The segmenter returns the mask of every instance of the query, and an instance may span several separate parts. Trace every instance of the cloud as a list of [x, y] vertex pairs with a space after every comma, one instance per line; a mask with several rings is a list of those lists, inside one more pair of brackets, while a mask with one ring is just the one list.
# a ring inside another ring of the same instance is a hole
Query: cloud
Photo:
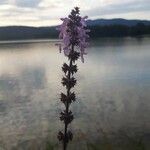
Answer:
[[150, 19], [150, 5], [149, 0], [128, 0], [124, 1], [118, 0], [0, 0], [0, 26], [5, 25], [24, 25], [43, 26], [58, 24], [59, 22], [59, 18], [67, 16], [72, 8], [75, 6], [79, 6], [81, 9], [81, 14], [84, 15], [88, 15], [90, 19], [91, 18], [109, 18], [120, 17], [136, 19]]
[[19, 7], [37, 7], [38, 5], [42, 0], [14, 0], [13, 3], [15, 5]]
[[[39, 3], [39, 7], [52, 9], [57, 8], [65, 7], [64, 6], [64, 5], [61, 0], [43, 0]], [[66, 7], [67, 5], [68, 1], [67, 4], [65, 1]]]
[[131, 13], [135, 12], [148, 11], [150, 12], [150, 3], [148, 1], [150, 0], [133, 0], [131, 1], [132, 0], [124, 2], [118, 3], [111, 3], [107, 5], [103, 6], [99, 5], [99, 6], [93, 9], [86, 11], [83, 12], [87, 14], [88, 14], [92, 17], [96, 17], [106, 15], [111, 15], [112, 17], [112, 14], [121, 14], [128, 13], [132, 12]]
[[0, 5], [5, 4], [9, 1], [6, 0], [0, 0]]

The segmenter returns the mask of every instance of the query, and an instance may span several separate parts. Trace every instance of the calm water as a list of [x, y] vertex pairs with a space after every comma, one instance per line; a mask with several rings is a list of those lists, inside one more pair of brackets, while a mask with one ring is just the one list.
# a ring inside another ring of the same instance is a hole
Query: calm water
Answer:
[[[79, 149], [75, 146], [80, 144], [80, 149], [87, 150], [87, 143], [91, 143], [98, 144], [103, 138], [110, 139], [120, 139], [126, 137], [133, 140], [142, 139], [146, 147], [150, 138], [150, 37], [138, 39], [128, 38], [104, 39], [93, 41], [88, 49], [88, 54], [85, 58], [85, 63], [78, 62], [79, 70], [76, 76], [78, 80], [78, 84], [75, 89], [78, 98], [77, 102], [72, 105], [72, 109], [75, 115], [75, 119], [72, 124], [71, 128], [75, 134], [74, 137], [74, 141], [70, 145], [70, 149]], [[59, 101], [59, 93], [64, 90], [60, 83], [61, 81], [62, 73], [60, 68], [63, 62], [68, 60], [61, 54], [59, 53], [55, 44], [55, 40], [52, 41], [35, 41], [3, 43], [0, 44], [0, 149], [9, 150], [45, 150], [44, 146], [47, 139], [58, 148], [60, 146], [57, 141], [56, 136], [56, 132], [64, 127], [58, 119], [58, 114], [63, 107]]]

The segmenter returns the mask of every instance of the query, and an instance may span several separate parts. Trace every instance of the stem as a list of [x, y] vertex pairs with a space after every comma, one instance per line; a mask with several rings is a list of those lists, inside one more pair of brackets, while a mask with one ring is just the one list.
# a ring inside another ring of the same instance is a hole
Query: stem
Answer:
[[[65, 123], [64, 133], [65, 139], [64, 137], [63, 150], [67, 150], [67, 141], [68, 143], [67, 138], [67, 133], [68, 125], [69, 124]], [[69, 109], [69, 104], [67, 100], [66, 107], [66, 112], [68, 115]], [[71, 72], [69, 70], [67, 77], [70, 81], [71, 76]], [[72, 88], [67, 88], [67, 95], [68, 97], [70, 93], [70, 89]], [[69, 67], [71, 67], [73, 63], [73, 62], [71, 57]], [[72, 48], [70, 53], [72, 53], [74, 50], [74, 45], [72, 45]]]

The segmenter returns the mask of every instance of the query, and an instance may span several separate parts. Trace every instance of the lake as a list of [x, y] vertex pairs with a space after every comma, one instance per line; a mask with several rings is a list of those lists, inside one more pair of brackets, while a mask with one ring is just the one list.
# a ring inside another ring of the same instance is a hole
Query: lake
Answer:
[[[74, 138], [69, 146], [69, 150], [79, 150], [78, 146], [80, 146], [80, 150], [94, 149], [97, 150], [113, 150], [111, 149], [120, 150], [126, 149], [145, 150], [150, 148], [150, 64], [150, 36], [143, 38], [104, 38], [93, 41], [91, 41], [88, 50], [88, 55], [85, 56], [85, 63], [78, 62], [78, 66], [79, 70], [76, 75], [78, 83], [74, 90], [77, 95], [77, 101], [72, 104], [71, 108], [74, 113], [75, 118], [70, 127], [74, 134]], [[60, 93], [65, 90], [60, 83], [63, 75], [61, 69], [62, 63], [67, 61], [63, 54], [59, 53], [58, 47], [54, 46], [57, 40], [29, 40], [25, 41], [0, 42], [0, 150], [49, 150], [48, 147], [59, 149], [60, 145], [57, 139], [57, 132], [63, 128], [63, 124], [59, 120], [59, 114], [63, 106], [59, 100]]]

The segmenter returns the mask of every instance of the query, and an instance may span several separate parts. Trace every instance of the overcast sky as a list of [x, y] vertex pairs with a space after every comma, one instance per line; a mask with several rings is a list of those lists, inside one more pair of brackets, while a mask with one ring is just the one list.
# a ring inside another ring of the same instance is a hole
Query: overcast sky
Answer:
[[150, 20], [150, 0], [0, 0], [0, 26], [11, 25], [18, 25], [39, 26], [46, 26], [55, 25], [60, 23], [59, 18], [61, 17], [65, 17], [70, 11], [74, 6], [79, 6], [81, 9], [81, 14], [84, 15], [88, 15], [90, 19], [103, 18], [115, 18], [136, 19], [143, 19]]

